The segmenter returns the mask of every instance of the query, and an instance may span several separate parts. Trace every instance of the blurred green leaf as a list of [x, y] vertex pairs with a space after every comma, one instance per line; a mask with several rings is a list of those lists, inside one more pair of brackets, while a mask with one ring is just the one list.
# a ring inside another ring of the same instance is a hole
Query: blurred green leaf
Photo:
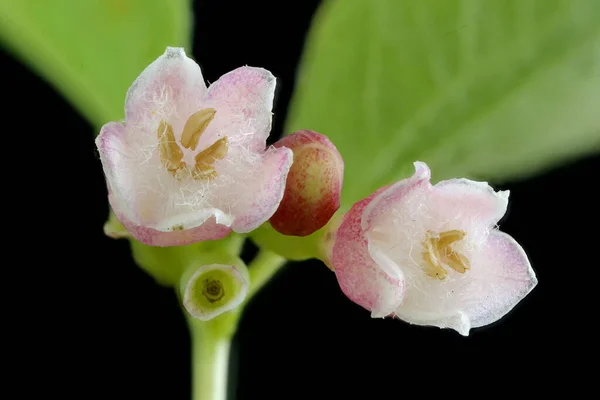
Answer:
[[166, 46], [180, 46], [190, 49], [192, 18], [189, 0], [0, 0], [0, 40], [60, 90], [76, 108], [98, 127], [111, 120], [121, 120], [124, 116], [123, 106], [127, 89], [145, 67], [165, 51]]
[[429, 162], [435, 180], [461, 176], [497, 181], [529, 175], [573, 157], [600, 149], [600, 0], [343, 0], [329, 0], [322, 7], [315, 20], [309, 39], [286, 130], [312, 129], [327, 135], [335, 142], [345, 159], [346, 169], [343, 203], [346, 207], [380, 187], [411, 174], [413, 160]]

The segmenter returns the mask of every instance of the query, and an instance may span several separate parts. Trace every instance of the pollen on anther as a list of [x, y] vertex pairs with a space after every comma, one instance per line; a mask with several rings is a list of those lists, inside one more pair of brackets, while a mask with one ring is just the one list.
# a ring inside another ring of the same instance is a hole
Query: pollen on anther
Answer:
[[464, 231], [454, 230], [450, 230], [438, 234], [428, 231], [423, 242], [424, 252], [422, 253], [424, 265], [423, 267], [425, 274], [431, 277], [443, 280], [447, 277], [448, 273], [443, 267], [443, 264], [450, 268], [459, 273], [465, 273], [470, 267], [470, 263], [467, 257], [451, 248], [452, 244], [464, 238], [466, 234]]
[[183, 153], [176, 142], [173, 130], [171, 125], [164, 121], [161, 121], [157, 130], [157, 134], [159, 143], [159, 152], [161, 161], [166, 168], [173, 173], [181, 167], [183, 157]]
[[199, 142], [200, 138], [210, 123], [215, 118], [216, 110], [212, 108], [205, 108], [191, 115], [186, 122], [185, 126], [184, 126], [181, 138], [181, 143], [184, 148], [188, 148], [192, 150], [195, 150]]
[[196, 163], [192, 172], [192, 177], [195, 179], [213, 179], [218, 175], [213, 165], [216, 161], [222, 159], [226, 156], [228, 149], [228, 141], [227, 137], [223, 137], [204, 150], [197, 154], [195, 158]]

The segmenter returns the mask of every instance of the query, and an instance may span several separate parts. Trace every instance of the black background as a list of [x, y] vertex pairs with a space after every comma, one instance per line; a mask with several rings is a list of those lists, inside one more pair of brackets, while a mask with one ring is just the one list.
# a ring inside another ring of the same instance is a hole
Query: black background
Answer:
[[[506, 389], [513, 394], [545, 386], [568, 387], [572, 394], [581, 388], [571, 380], [586, 374], [583, 363], [597, 352], [593, 323], [597, 316], [597, 284], [600, 273], [597, 238], [599, 200], [596, 194], [600, 161], [597, 155], [558, 167], [529, 180], [496, 185], [497, 189], [511, 189], [511, 206], [500, 227], [518, 240], [528, 252], [539, 279], [539, 286], [507, 317], [493, 326], [473, 331], [467, 339], [451, 331], [409, 326], [397, 320], [371, 320], [367, 312], [343, 297], [333, 274], [319, 262], [291, 263], [253, 300], [243, 318], [235, 340], [233, 390], [238, 399], [263, 398], [373, 398], [382, 396], [490, 394]], [[32, 250], [21, 254], [26, 280], [35, 280], [47, 289], [33, 299], [25, 295], [20, 281], [17, 304], [24, 305], [21, 316], [34, 322], [34, 344], [51, 350], [41, 371], [35, 357], [19, 361], [26, 374], [52, 376], [44, 392], [77, 397], [188, 399], [189, 395], [189, 339], [183, 317], [172, 290], [159, 286], [132, 263], [127, 242], [107, 239], [101, 231], [108, 212], [103, 174], [93, 141], [94, 129], [58, 94], [33, 72], [2, 52], [3, 115], [6, 159], [12, 160], [5, 175], [11, 187], [4, 199], [13, 204], [6, 209], [11, 225], [16, 248], [5, 248], [7, 255], [24, 245]], [[224, 2], [196, 1], [196, 24], [193, 54], [203, 68], [204, 78], [213, 83], [221, 74], [242, 65], [262, 66], [270, 70], [279, 78], [273, 135], [280, 136], [305, 35], [318, 1], [277, 2], [269, 7], [258, 2]], [[23, 395], [35, 387], [22, 386]]]

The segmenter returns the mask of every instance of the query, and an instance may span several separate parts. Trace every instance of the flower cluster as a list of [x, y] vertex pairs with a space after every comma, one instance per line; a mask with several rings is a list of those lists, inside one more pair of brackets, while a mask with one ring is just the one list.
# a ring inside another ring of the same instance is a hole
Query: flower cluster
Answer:
[[[327, 137], [312, 131], [298, 131], [267, 147], [266, 140], [270, 132], [276, 79], [268, 70], [244, 66], [226, 74], [207, 88], [199, 66], [179, 48], [167, 48], [164, 54], [146, 68], [129, 89], [125, 103], [125, 121], [105, 124], [96, 140], [107, 183], [110, 206], [127, 233], [141, 243], [152, 246], [178, 246], [223, 238], [232, 232], [247, 233], [268, 222], [279, 233], [290, 236], [307, 236], [325, 227], [340, 206], [344, 166], [341, 155]], [[351, 300], [369, 310], [373, 317], [396, 317], [410, 323], [451, 328], [466, 336], [472, 327], [490, 324], [509, 312], [538, 283], [523, 249], [509, 236], [499, 231], [496, 225], [507, 210], [508, 192], [496, 192], [485, 183], [460, 178], [431, 185], [429, 167], [417, 161], [414, 176], [383, 188], [353, 205], [324, 236], [325, 263], [334, 271], [343, 292]], [[205, 320], [237, 307], [246, 296], [249, 277], [240, 260], [196, 265], [182, 275], [181, 287], [184, 306], [192, 316]]]

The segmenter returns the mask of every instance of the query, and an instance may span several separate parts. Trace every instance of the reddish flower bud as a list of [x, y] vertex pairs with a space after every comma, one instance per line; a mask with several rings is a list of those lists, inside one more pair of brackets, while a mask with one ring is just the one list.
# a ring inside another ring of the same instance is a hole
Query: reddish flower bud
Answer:
[[293, 236], [306, 236], [322, 228], [330, 219], [340, 206], [340, 197], [343, 180], [344, 161], [332, 142], [325, 136], [309, 130], [300, 130], [281, 139], [273, 146], [277, 148], [286, 147], [293, 151], [293, 163], [288, 175], [284, 195], [278, 209], [270, 220], [272, 226], [280, 233]]

